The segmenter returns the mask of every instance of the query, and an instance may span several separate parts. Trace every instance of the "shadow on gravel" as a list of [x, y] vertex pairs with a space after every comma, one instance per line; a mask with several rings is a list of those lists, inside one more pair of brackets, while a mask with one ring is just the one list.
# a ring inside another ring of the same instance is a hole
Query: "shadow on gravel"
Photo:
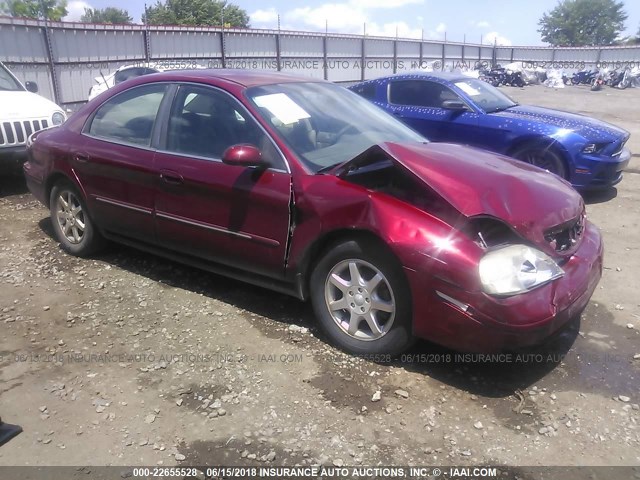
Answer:
[[490, 398], [512, 397], [516, 392], [530, 389], [532, 385], [556, 392], [571, 391], [612, 396], [623, 395], [635, 397], [634, 391], [640, 380], [640, 361], [634, 358], [640, 338], [640, 332], [617, 324], [612, 313], [600, 304], [591, 302], [580, 315], [576, 317], [564, 331], [543, 345], [513, 352], [505, 352], [501, 358], [493, 359], [487, 356], [459, 353], [422, 341], [403, 357], [410, 360], [421, 358], [423, 362], [397, 362], [396, 366], [429, 376], [468, 393]]
[[553, 372], [565, 357], [573, 345], [580, 327], [580, 317], [578, 316], [558, 335], [544, 345], [520, 350], [492, 355], [474, 354], [467, 354], [454, 351], [423, 341], [414, 346], [411, 351], [401, 357], [396, 366], [418, 373], [423, 374], [468, 393], [490, 398], [501, 398], [510, 396], [519, 390], [525, 390]]
[[585, 192], [582, 194], [584, 201], [587, 205], [595, 204], [604, 203], [613, 199], [617, 197], [618, 191], [616, 187], [611, 187], [607, 189]]
[[23, 175], [14, 173], [6, 174], [0, 173], [0, 198], [28, 193], [28, 189]]
[[[296, 324], [312, 328], [314, 324], [310, 304], [298, 300], [292, 297], [259, 287], [172, 261], [156, 255], [118, 244], [111, 243], [100, 254], [94, 255], [93, 259], [147, 278], [163, 285], [190, 291], [228, 304], [256, 315], [261, 316], [286, 325]], [[46, 217], [38, 221], [39, 228], [57, 243], [50, 218]]]
[[[640, 380], [640, 361], [632, 359], [640, 339], [638, 329], [628, 329], [615, 323], [614, 316], [601, 305], [590, 303], [581, 315], [577, 315], [562, 332], [543, 345], [503, 354], [502, 358], [459, 353], [421, 340], [408, 352], [389, 362], [375, 362], [382, 366], [395, 366], [433, 378], [456, 389], [490, 399], [501, 399], [529, 389], [533, 385], [555, 391], [572, 391], [610, 395], [634, 395], [630, 388]], [[294, 298], [184, 265], [124, 246], [112, 245], [94, 259], [147, 278], [167, 286], [187, 290], [231, 305], [244, 311], [242, 315], [265, 335], [274, 338], [282, 338], [284, 334], [276, 329], [294, 324], [309, 327], [320, 340], [327, 341], [316, 327], [311, 306]], [[50, 220], [46, 217], [38, 223], [43, 232], [53, 238]], [[281, 324], [275, 326], [264, 319]]]

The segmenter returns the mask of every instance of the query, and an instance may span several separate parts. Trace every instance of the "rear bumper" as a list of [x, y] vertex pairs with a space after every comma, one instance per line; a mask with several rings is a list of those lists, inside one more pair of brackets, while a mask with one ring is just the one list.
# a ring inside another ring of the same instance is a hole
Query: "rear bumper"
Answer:
[[24, 163], [23, 168], [24, 175], [27, 187], [36, 199], [46, 206], [48, 206], [48, 200], [46, 197], [46, 191], [42, 172], [35, 168], [29, 161]]
[[585, 308], [601, 277], [603, 256], [603, 245], [600, 233], [596, 227], [588, 222], [580, 248], [562, 267], [565, 272], [564, 276], [548, 284], [525, 293], [506, 298], [493, 297], [482, 292], [469, 292], [457, 290], [451, 285], [443, 283], [434, 285], [436, 290], [430, 293], [416, 294], [420, 289], [420, 278], [425, 276], [418, 271], [407, 272], [414, 296], [414, 335], [459, 351], [474, 352], [495, 352], [525, 347], [543, 343], [560, 331]]

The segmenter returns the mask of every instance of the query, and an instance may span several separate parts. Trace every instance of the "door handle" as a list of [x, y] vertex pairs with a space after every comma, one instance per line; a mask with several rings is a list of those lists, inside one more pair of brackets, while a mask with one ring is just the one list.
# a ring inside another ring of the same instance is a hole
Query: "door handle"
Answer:
[[84, 153], [77, 153], [74, 155], [74, 159], [79, 162], [81, 163], [85, 163], [89, 161], [90, 158], [88, 154]]
[[178, 185], [182, 184], [184, 180], [182, 176], [176, 172], [166, 170], [162, 170], [160, 174], [161, 179], [165, 182], [172, 185]]

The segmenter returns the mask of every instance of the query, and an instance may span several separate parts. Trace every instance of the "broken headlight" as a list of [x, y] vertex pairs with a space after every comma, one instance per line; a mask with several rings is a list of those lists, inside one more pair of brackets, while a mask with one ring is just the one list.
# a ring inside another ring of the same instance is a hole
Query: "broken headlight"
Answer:
[[494, 295], [513, 295], [525, 292], [549, 282], [564, 275], [564, 271], [558, 266], [554, 260], [541, 251], [525, 245], [511, 245], [490, 251], [484, 255], [479, 264], [479, 276], [485, 292]]

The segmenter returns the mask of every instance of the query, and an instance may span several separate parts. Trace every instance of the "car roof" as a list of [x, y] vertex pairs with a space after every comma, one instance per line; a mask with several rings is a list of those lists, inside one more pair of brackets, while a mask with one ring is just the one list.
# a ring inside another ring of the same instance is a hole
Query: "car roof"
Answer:
[[375, 79], [374, 81], [397, 79], [420, 79], [452, 82], [469, 79], [473, 77], [466, 76], [460, 73], [442, 72], [420, 71], [411, 71], [413, 72], [400, 73]]
[[184, 81], [188, 80], [205, 82], [206, 83], [217, 80], [226, 80], [248, 88], [250, 87], [280, 83], [305, 82], [324, 82], [324, 81], [303, 76], [271, 71], [261, 70], [225, 69], [198, 69], [196, 70], [179, 70], [167, 71], [152, 75], [155, 81]]

